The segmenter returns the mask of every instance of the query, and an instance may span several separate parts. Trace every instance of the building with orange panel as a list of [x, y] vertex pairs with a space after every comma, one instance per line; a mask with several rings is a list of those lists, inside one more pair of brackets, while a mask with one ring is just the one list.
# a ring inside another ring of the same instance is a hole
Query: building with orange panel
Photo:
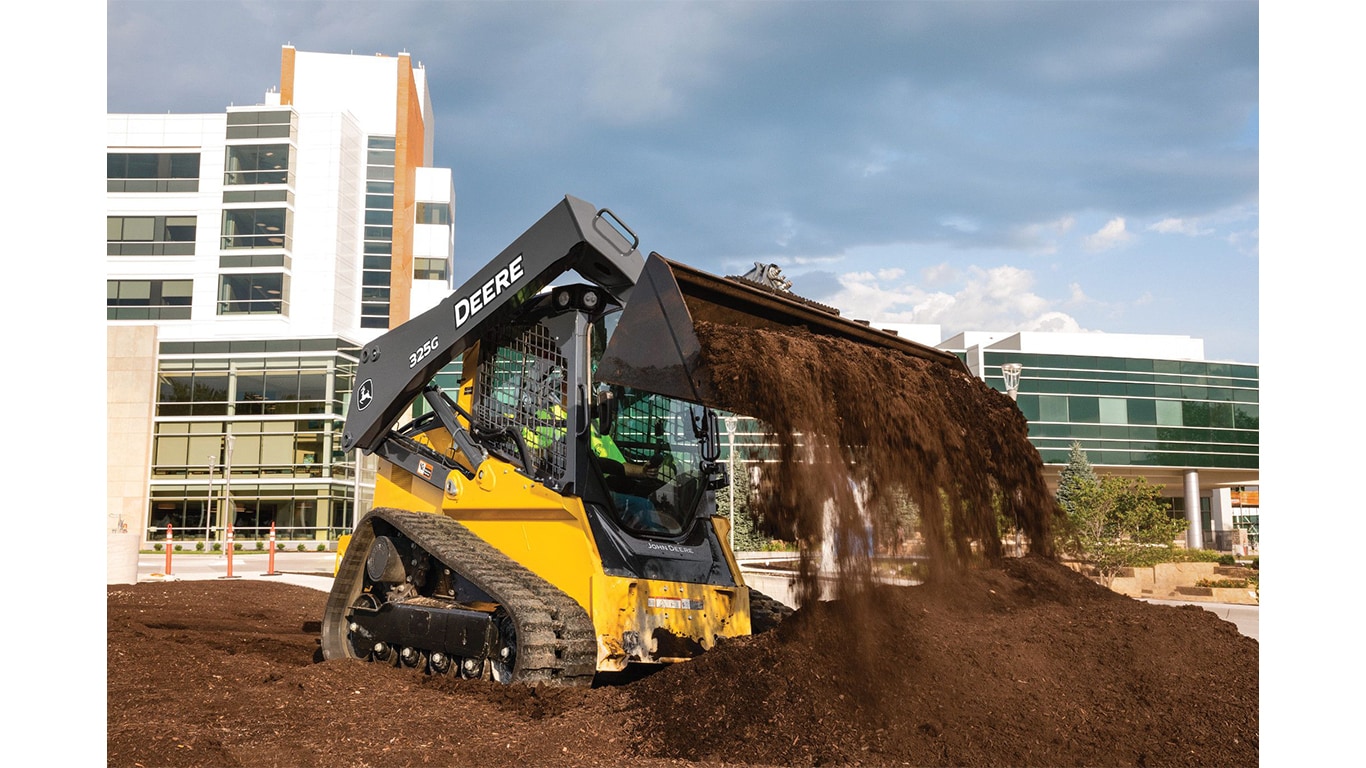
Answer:
[[279, 84], [255, 103], [209, 114], [157, 114], [107, 114], [107, 311], [110, 363], [109, 530], [141, 530], [158, 541], [169, 523], [177, 539], [212, 547], [232, 524], [237, 541], [259, 538], [275, 523], [279, 538], [313, 547], [348, 531], [356, 509], [366, 504], [369, 483], [356, 457], [340, 452], [340, 432], [359, 346], [435, 304], [451, 291], [454, 196], [451, 170], [434, 166], [432, 109], [425, 70], [407, 54], [367, 56], [306, 52], [283, 46]]

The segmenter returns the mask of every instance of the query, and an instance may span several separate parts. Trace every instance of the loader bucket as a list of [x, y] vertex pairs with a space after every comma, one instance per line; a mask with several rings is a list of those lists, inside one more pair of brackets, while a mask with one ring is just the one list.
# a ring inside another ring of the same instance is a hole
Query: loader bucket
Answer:
[[698, 322], [766, 330], [804, 328], [814, 334], [836, 337], [855, 343], [891, 349], [967, 372], [965, 364], [954, 354], [905, 339], [859, 321], [843, 318], [836, 309], [741, 278], [721, 278], [652, 253], [646, 262], [595, 374], [600, 380], [733, 411], [737, 405], [724, 402], [713, 386], [706, 352], [695, 330]]

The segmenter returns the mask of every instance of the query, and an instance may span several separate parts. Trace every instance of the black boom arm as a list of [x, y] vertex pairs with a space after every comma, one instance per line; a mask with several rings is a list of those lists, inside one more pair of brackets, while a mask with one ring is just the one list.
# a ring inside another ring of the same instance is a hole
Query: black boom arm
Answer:
[[571, 270], [608, 292], [619, 303], [624, 304], [645, 263], [638, 251], [638, 239], [609, 209], [598, 209], [583, 200], [568, 196], [439, 305], [388, 331], [363, 347], [343, 432], [342, 447], [346, 452], [358, 447], [371, 453], [384, 441], [397, 417], [441, 368], [463, 352], [487, 330], [505, 321], [553, 280]]

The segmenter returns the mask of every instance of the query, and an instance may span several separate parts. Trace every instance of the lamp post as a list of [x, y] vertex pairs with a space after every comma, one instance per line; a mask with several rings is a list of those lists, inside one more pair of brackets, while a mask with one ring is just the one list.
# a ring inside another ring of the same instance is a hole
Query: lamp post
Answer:
[[1007, 393], [1013, 401], [1017, 399], [1018, 386], [1022, 369], [1022, 364], [1018, 363], [1006, 363], [1001, 366]]
[[[227, 435], [225, 439], [226, 445], [223, 480], [224, 484], [224, 493], [223, 500], [227, 507], [227, 515], [233, 517], [231, 521], [223, 523], [225, 527], [235, 522], [235, 507], [231, 501], [230, 490], [230, 480], [232, 464], [233, 450], [235, 439], [234, 435]], [[223, 505], [220, 503], [220, 517], [223, 517]]]
[[735, 533], [736, 517], [734, 505], [734, 485], [736, 481], [734, 470], [734, 437], [738, 422], [737, 416], [729, 415], [725, 419], [725, 425], [728, 436], [728, 469], [730, 475], [728, 489], [730, 523], [729, 530], [729, 545], [733, 555], [735, 549]]
[[210, 547], [210, 540], [212, 536], [213, 508], [213, 482], [214, 470], [217, 456], [211, 455], [208, 458], [208, 465], [209, 469], [205, 516], [205, 550], [208, 551]]

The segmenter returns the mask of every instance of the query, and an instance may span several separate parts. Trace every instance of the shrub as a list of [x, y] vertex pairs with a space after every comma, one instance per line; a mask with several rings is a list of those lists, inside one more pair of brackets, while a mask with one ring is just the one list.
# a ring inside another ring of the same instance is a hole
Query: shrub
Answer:
[[223, 546], [221, 542], [214, 542], [211, 549], [215, 552], [221, 551]]
[[282, 542], [277, 542], [275, 546], [276, 550], [279, 551], [283, 551], [286, 545]]
[[205, 543], [202, 541], [198, 541], [195, 545], [196, 551], [201, 552], [205, 549]]
[[1235, 565], [1235, 557], [1231, 554], [1223, 554], [1218, 557], [1217, 561], [1218, 565], [1225, 566], [1231, 566]]
[[1248, 585], [1248, 581], [1244, 579], [1201, 579], [1196, 582], [1196, 586], [1200, 587], [1217, 588], [1246, 588]]
[[299, 543], [296, 547], [296, 551], [302, 552], [305, 551], [306, 547], [303, 543]]
[[163, 543], [155, 543], [153, 546], [154, 551], [159, 552], [163, 550]]
[[266, 543], [260, 540], [255, 541], [256, 551], [263, 551]]
[[327, 551], [328, 547], [327, 543], [319, 543], [316, 548], [316, 551], [323, 552]]
[[1175, 549], [1179, 556], [1174, 562], [1213, 562], [1222, 564], [1222, 559], [1226, 555], [1222, 555], [1216, 551], [1205, 549]]
[[183, 548], [182, 544], [176, 543], [173, 548], [175, 552], [179, 552], [183, 550]]

